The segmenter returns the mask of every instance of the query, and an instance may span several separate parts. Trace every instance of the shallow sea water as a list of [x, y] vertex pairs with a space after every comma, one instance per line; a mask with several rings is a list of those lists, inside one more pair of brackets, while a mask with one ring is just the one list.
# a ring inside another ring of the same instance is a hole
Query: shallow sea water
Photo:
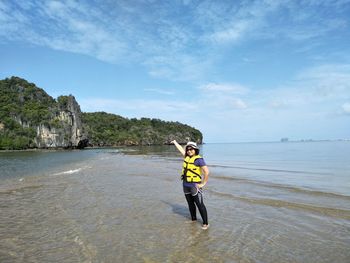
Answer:
[[305, 189], [294, 186], [255, 180], [251, 177], [231, 176], [234, 171], [229, 168], [210, 166], [211, 174], [209, 183], [204, 192], [210, 225], [209, 230], [202, 230], [200, 216], [197, 223], [190, 223], [187, 205], [183, 195], [179, 173], [182, 159], [172, 154], [169, 159], [163, 156], [169, 154], [155, 155], [138, 151], [131, 155], [122, 154], [116, 150], [101, 150], [70, 162], [63, 162], [52, 171], [42, 171], [30, 176], [7, 177], [0, 182], [0, 262], [350, 262], [350, 197], [339, 193], [327, 193], [313, 189]]

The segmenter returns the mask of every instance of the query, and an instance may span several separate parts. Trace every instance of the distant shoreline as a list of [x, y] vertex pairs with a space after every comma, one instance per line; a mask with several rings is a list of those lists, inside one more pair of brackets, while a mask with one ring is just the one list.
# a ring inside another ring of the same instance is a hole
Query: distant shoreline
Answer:
[[322, 139], [318, 140], [308, 139], [302, 139], [300, 140], [293, 140], [283, 141], [279, 140], [273, 141], [251, 141], [233, 142], [206, 142], [202, 144], [243, 144], [262, 143], [297, 143], [320, 142], [350, 142], [350, 139]]
[[59, 147], [55, 148], [35, 148], [21, 149], [15, 150], [17, 149], [5, 150], [0, 150], [0, 154], [2, 152], [45, 152], [64, 151], [78, 151], [90, 149], [99, 149], [114, 148], [118, 148], [115, 146], [110, 146], [108, 147], [86, 147], [82, 149], [72, 148], [63, 148]]
[[[9, 152], [43, 152], [66, 151], [77, 151], [95, 149], [122, 148], [126, 147], [128, 148], [139, 147], [143, 147], [160, 146], [158, 145], [120, 145], [118, 146], [100, 146], [86, 147], [81, 149], [75, 148], [64, 148], [60, 147], [54, 148], [33, 148], [23, 149], [15, 150], [17, 149], [5, 150], [0, 150], [0, 153]], [[350, 142], [350, 139], [345, 139], [323, 140], [315, 140], [309, 139], [311, 140], [299, 140], [277, 141], [268, 141], [246, 142], [207, 142], [202, 144], [244, 144], [265, 143], [279, 143], [283, 144], [290, 143], [306, 143], [329, 142]], [[161, 146], [167, 146], [165, 145], [167, 144], [163, 145]]]

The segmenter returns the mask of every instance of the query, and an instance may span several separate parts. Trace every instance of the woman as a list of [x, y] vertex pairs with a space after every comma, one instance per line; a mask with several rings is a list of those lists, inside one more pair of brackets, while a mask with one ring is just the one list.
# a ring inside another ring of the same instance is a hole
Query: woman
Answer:
[[205, 206], [203, 202], [202, 189], [206, 184], [208, 180], [209, 171], [207, 166], [203, 158], [199, 154], [199, 149], [196, 143], [192, 142], [187, 142], [185, 149], [174, 140], [172, 142], [183, 156], [184, 160], [182, 172], [183, 188], [186, 199], [187, 200], [192, 221], [196, 221], [196, 206], [197, 206], [203, 221], [202, 229], [208, 229], [209, 226], [208, 221], [207, 211]]

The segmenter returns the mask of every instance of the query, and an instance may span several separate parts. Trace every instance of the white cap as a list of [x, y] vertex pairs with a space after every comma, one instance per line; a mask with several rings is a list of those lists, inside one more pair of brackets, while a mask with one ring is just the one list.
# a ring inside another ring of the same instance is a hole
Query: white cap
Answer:
[[186, 144], [186, 148], [189, 147], [191, 147], [195, 149], [199, 149], [196, 143], [191, 141]]

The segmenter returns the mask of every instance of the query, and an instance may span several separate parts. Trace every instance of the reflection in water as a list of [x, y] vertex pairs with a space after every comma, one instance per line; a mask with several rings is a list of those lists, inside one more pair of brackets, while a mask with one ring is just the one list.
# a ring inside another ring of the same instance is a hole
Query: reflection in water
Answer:
[[0, 262], [347, 262], [350, 257], [350, 203], [348, 197], [339, 195], [311, 191], [250, 180], [223, 178], [227, 176], [235, 177], [231, 170], [225, 170], [225, 175], [213, 167], [208, 187], [204, 192], [211, 227], [206, 231], [202, 231], [200, 219], [197, 223], [189, 223], [189, 216], [178, 173], [181, 162], [179, 158], [167, 159], [146, 155], [127, 156], [120, 154], [106, 152], [97, 154], [92, 158], [69, 164], [49, 174], [23, 177], [22, 182], [16, 178], [4, 181], [0, 187]]

